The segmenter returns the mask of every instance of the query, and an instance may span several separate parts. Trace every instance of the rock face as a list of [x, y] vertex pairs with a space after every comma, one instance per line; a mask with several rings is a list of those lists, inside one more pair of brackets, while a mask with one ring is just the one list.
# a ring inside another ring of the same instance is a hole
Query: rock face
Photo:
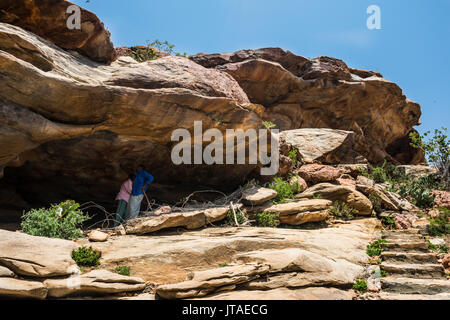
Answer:
[[309, 164], [301, 167], [297, 172], [299, 176], [303, 178], [306, 182], [310, 182], [314, 184], [322, 182], [326, 182], [333, 181], [337, 179], [342, 175], [339, 169], [330, 166], [318, 164]]
[[309, 200], [307, 201], [298, 201], [274, 205], [268, 207], [263, 210], [263, 212], [270, 213], [274, 213], [278, 214], [281, 223], [285, 223], [291, 225], [300, 225], [309, 222], [315, 222], [324, 221], [328, 217], [329, 211], [332, 205], [332, 202], [327, 200]]
[[334, 201], [338, 201], [346, 203], [355, 210], [357, 214], [362, 215], [371, 215], [373, 207], [371, 202], [360, 192], [355, 190], [350, 187], [339, 185], [335, 185], [328, 183], [321, 183], [309, 188], [304, 192], [296, 196], [297, 198], [302, 199], [311, 199], [316, 196], [322, 197], [320, 198]]
[[311, 163], [315, 161], [332, 164], [339, 163], [352, 163], [359, 160], [364, 161], [363, 157], [358, 154], [354, 149], [354, 133], [348, 131], [328, 129], [297, 129], [295, 130], [289, 130], [281, 132], [280, 139], [297, 150], [299, 156], [299, 160], [305, 163]]
[[77, 246], [71, 241], [31, 236], [21, 233], [0, 230], [0, 264], [7, 267], [18, 275], [33, 277], [46, 277], [65, 276], [73, 274], [78, 269], [71, 257], [72, 250]]
[[75, 295], [99, 295], [112, 294], [122, 292], [134, 292], [143, 290], [145, 288], [145, 284], [142, 279], [134, 277], [124, 276], [104, 270], [96, 270], [67, 279], [49, 279], [43, 282], [48, 288], [48, 293], [49, 297], [58, 298]]
[[275, 198], [277, 196], [277, 192], [271, 189], [265, 188], [252, 188], [244, 191], [242, 196], [242, 200], [245, 204], [254, 205], [259, 205], [264, 203]]
[[11, 278], [4, 278], [0, 277], [0, 297], [14, 298], [37, 299], [45, 299], [47, 296], [47, 287], [43, 283], [35, 281], [31, 281], [15, 279]]
[[81, 29], [70, 30], [67, 26], [67, 21], [71, 15], [67, 10], [73, 3], [69, 1], [61, 0], [44, 1], [40, 0], [2, 0], [0, 3], [0, 22], [16, 25], [36, 34], [64, 49], [76, 51], [97, 62], [109, 63], [113, 61], [116, 56], [113, 44], [110, 39], [110, 34], [94, 13], [81, 8]]
[[396, 160], [403, 163], [419, 163], [424, 161], [423, 154], [409, 146], [407, 136], [419, 122], [421, 113], [419, 105], [407, 99], [397, 85], [383, 78], [380, 74], [349, 69], [343, 61], [328, 57], [321, 57], [311, 60], [278, 48], [269, 48], [256, 50], [244, 50], [229, 54], [200, 54], [189, 57], [194, 61], [208, 68], [214, 68], [227, 72], [235, 78], [247, 94], [251, 102], [265, 105], [264, 119], [274, 122], [282, 131], [301, 128], [330, 128], [355, 132], [355, 150], [371, 162], [379, 162], [386, 158]]

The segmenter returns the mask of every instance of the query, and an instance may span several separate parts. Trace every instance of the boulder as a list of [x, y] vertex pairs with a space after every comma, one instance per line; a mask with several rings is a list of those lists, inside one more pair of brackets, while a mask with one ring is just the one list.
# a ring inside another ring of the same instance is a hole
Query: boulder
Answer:
[[450, 268], [450, 254], [446, 254], [443, 259], [442, 262], [445, 269], [446, 269]]
[[398, 213], [394, 214], [394, 221], [396, 229], [403, 230], [407, 229], [412, 228], [414, 224], [418, 219], [416, 215], [410, 214], [401, 214]]
[[295, 193], [299, 193], [305, 191], [308, 187], [308, 186], [305, 180], [302, 178], [298, 176], [292, 176], [289, 180], [289, 184], [293, 187], [298, 187], [298, 189], [295, 189]]
[[337, 179], [342, 175], [339, 169], [330, 166], [318, 164], [309, 164], [301, 167], [297, 172], [298, 175], [303, 178], [306, 182], [310, 182], [314, 184], [318, 183], [323, 182], [333, 181]]
[[420, 165], [401, 165], [396, 168], [401, 172], [405, 174], [410, 176], [412, 178], [419, 178], [437, 174], [439, 170], [438, 169], [437, 167], [428, 166]]
[[109, 234], [96, 230], [92, 230], [88, 235], [89, 240], [93, 242], [104, 242], [108, 240], [109, 236]]
[[263, 212], [268, 213], [275, 213], [279, 215], [280, 222], [291, 225], [300, 225], [309, 222], [317, 222], [324, 221], [328, 217], [329, 211], [332, 205], [332, 202], [327, 200], [309, 200], [307, 201], [297, 201], [280, 204], [273, 205], [268, 207], [263, 210]]
[[336, 182], [340, 185], [349, 187], [353, 189], [356, 189], [356, 182], [354, 178], [353, 180], [353, 177], [347, 174], [343, 174], [340, 178], [336, 179]]
[[280, 133], [280, 140], [298, 151], [298, 160], [304, 163], [312, 163], [316, 161], [326, 163], [350, 163], [355, 162], [358, 157], [360, 157], [358, 153], [354, 151], [354, 133], [349, 131], [326, 129], [320, 129], [307, 128], [303, 129], [287, 130]]
[[437, 207], [443, 207], [448, 208], [450, 209], [450, 191], [434, 190], [433, 193], [435, 195], [434, 206]]
[[334, 201], [338, 201], [346, 203], [355, 210], [357, 215], [371, 215], [373, 207], [369, 199], [361, 193], [349, 187], [339, 185], [335, 185], [328, 183], [321, 183], [309, 188], [304, 192], [296, 196], [296, 198], [301, 199], [311, 199], [318, 196], [323, 199]]
[[87, 273], [66, 279], [49, 279], [44, 281], [44, 283], [48, 288], [48, 296], [54, 298], [59, 298], [69, 296], [92, 295], [106, 295], [125, 292], [135, 292], [143, 290], [146, 286], [144, 281], [142, 279], [134, 277], [124, 276], [104, 270], [94, 270]]
[[177, 227], [182, 227], [190, 230], [193, 229], [198, 229], [208, 224], [224, 220], [230, 208], [228, 207], [217, 207], [208, 209], [182, 212], [172, 212], [172, 213], [160, 216], [152, 216], [135, 219], [127, 222], [125, 226], [126, 234], [146, 234], [155, 232], [160, 230]]
[[0, 22], [11, 24], [21, 27], [51, 42], [64, 49], [76, 51], [92, 60], [104, 63], [109, 63], [113, 61], [116, 56], [113, 44], [110, 39], [110, 34], [96, 15], [89, 11], [81, 8], [81, 29], [70, 30], [67, 26], [67, 21], [73, 13], [67, 13], [68, 8], [74, 4], [72, 2], [63, 0], [44, 1], [34, 0], [2, 0], [0, 3]]
[[72, 274], [78, 270], [77, 266], [71, 257], [72, 250], [76, 248], [76, 244], [71, 241], [32, 236], [22, 233], [0, 230], [0, 264], [5, 266], [18, 275], [34, 277], [47, 277], [66, 276]]
[[353, 177], [354, 178], [356, 178], [361, 175], [361, 171], [363, 171], [367, 172], [369, 168], [368, 164], [340, 164], [336, 166], [342, 173], [343, 174], [347, 174]]
[[242, 200], [244, 204], [253, 205], [260, 205], [265, 203], [277, 197], [278, 193], [272, 189], [255, 187], [255, 188], [248, 189], [243, 192], [242, 196]]
[[43, 283], [35, 281], [22, 280], [6, 277], [0, 277], [0, 297], [12, 298], [17, 299], [17, 298], [30, 299], [39, 299], [41, 300], [47, 298], [47, 287]]
[[171, 207], [169, 206], [163, 206], [159, 208], [152, 213], [156, 216], [158, 216], [171, 213], [172, 211]]
[[3, 277], [13, 277], [15, 276], [14, 272], [13, 272], [7, 268], [2, 266], [0, 266], [0, 278]]
[[161, 285], [156, 288], [156, 293], [161, 297], [165, 299], [181, 299], [197, 297], [202, 297], [215, 291], [222, 291], [233, 290], [237, 284], [247, 282], [268, 273], [269, 268], [267, 265], [260, 264], [258, 265], [244, 265], [230, 266], [209, 270], [195, 272], [189, 276], [187, 281], [173, 284]]
[[254, 50], [243, 50], [232, 53], [200, 54], [191, 56], [190, 59], [206, 67], [225, 71], [238, 81], [252, 102], [266, 106], [263, 119], [274, 122], [280, 130], [289, 130], [301, 128], [329, 128], [355, 132], [354, 136], [355, 150], [372, 163], [379, 163], [386, 159], [405, 164], [419, 164], [425, 161], [423, 152], [410, 146], [409, 134], [420, 121], [421, 111], [419, 105], [406, 98], [400, 87], [394, 83], [382, 78], [380, 74], [348, 68], [343, 61], [329, 57], [321, 57], [309, 59], [279, 48], [265, 48]]

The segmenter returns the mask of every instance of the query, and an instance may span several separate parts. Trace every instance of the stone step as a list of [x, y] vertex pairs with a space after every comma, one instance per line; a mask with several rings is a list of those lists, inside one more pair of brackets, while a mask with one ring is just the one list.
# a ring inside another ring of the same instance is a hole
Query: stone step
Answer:
[[418, 263], [428, 263], [437, 264], [438, 260], [436, 254], [432, 253], [416, 252], [402, 252], [388, 251], [384, 251], [381, 255], [381, 260], [388, 262], [394, 262]]
[[407, 229], [405, 230], [384, 230], [382, 231], [382, 235], [384, 236], [404, 234], [413, 234], [420, 235], [420, 229]]
[[450, 280], [442, 279], [428, 279], [406, 278], [396, 278], [388, 277], [381, 279], [382, 285], [382, 290], [390, 292], [400, 292], [403, 294], [424, 294], [429, 295], [445, 293], [450, 294]]
[[418, 240], [416, 241], [424, 240], [422, 235], [410, 234], [395, 234], [393, 235], [382, 235], [382, 239], [388, 240], [393, 239], [397, 240], [400, 239], [405, 239], [409, 241], [412, 240]]
[[383, 243], [383, 248], [388, 250], [391, 251], [397, 251], [405, 252], [403, 251], [428, 252], [429, 250], [429, 244], [426, 242], [422, 240], [423, 241], [401, 241], [389, 240], [389, 241], [384, 244]]
[[450, 300], [450, 293], [445, 293], [432, 295], [412, 294], [399, 294], [395, 293], [381, 292], [379, 296], [381, 300]]
[[443, 266], [440, 264], [418, 264], [396, 263], [382, 262], [380, 267], [389, 274], [402, 275], [406, 277], [413, 276], [419, 276], [422, 278], [440, 278], [445, 276], [445, 272]]

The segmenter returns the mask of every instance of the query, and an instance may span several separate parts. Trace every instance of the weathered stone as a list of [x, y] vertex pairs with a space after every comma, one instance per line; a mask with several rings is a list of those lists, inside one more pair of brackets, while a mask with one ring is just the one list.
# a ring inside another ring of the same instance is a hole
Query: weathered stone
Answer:
[[356, 178], [361, 175], [361, 171], [368, 171], [368, 164], [341, 164], [337, 165], [337, 167], [343, 174], [347, 174], [353, 176], [351, 177]]
[[296, 196], [296, 198], [303, 199], [311, 199], [315, 197], [319, 196], [323, 199], [334, 201], [338, 201], [346, 203], [355, 210], [358, 215], [371, 215], [373, 207], [371, 202], [360, 192], [348, 187], [338, 185], [334, 185], [329, 183], [321, 183], [309, 188], [304, 192]]
[[394, 214], [394, 221], [396, 229], [402, 230], [411, 228], [413, 227], [413, 223], [418, 219], [417, 216], [410, 214], [401, 214], [398, 213]]
[[9, 269], [5, 267], [1, 266], [0, 267], [0, 278], [3, 277], [13, 277], [15, 276], [14, 272], [13, 272]]
[[401, 165], [396, 168], [401, 172], [408, 175], [412, 178], [419, 178], [434, 175], [438, 172], [438, 168], [429, 166], [419, 165]]
[[433, 193], [435, 195], [435, 199], [434, 203], [435, 207], [442, 207], [449, 208], [450, 210], [450, 192], [448, 191], [434, 190]]
[[292, 176], [289, 181], [289, 184], [293, 187], [298, 187], [294, 190], [296, 194], [304, 191], [308, 188], [308, 186], [305, 180], [302, 178], [298, 176]]
[[297, 201], [274, 205], [264, 209], [263, 212], [270, 213], [275, 213], [279, 215], [280, 222], [292, 225], [300, 225], [309, 222], [315, 222], [324, 221], [328, 217], [329, 211], [332, 205], [332, 201], [325, 200], [315, 199], [317, 200]]
[[250, 281], [264, 274], [268, 274], [269, 268], [267, 265], [258, 264], [260, 265], [242, 265], [225, 267], [211, 270], [201, 271], [195, 272], [188, 277], [189, 280], [180, 283], [163, 285], [157, 287], [156, 292], [159, 296], [165, 299], [180, 299], [204, 296], [219, 289], [223, 291], [226, 289], [235, 289], [234, 285]]
[[71, 241], [32, 236], [22, 233], [0, 230], [0, 263], [8, 268], [18, 275], [37, 277], [43, 277], [64, 276], [72, 274], [77, 271], [76, 265], [71, 256], [72, 250], [76, 248], [76, 244]]
[[255, 50], [245, 50], [224, 54], [200, 54], [189, 57], [194, 61], [206, 67], [222, 70], [233, 76], [245, 91], [252, 102], [267, 106], [264, 115], [264, 120], [273, 121], [282, 131], [300, 128], [324, 128], [343, 129], [355, 132], [355, 150], [373, 163], [381, 162], [385, 159], [396, 161], [406, 164], [416, 164], [424, 162], [423, 152], [410, 146], [409, 133], [413, 131], [413, 127], [418, 124], [421, 113], [419, 105], [407, 99], [400, 88], [396, 84], [377, 76], [361, 77], [356, 74], [367, 76], [372, 73], [364, 71], [351, 70], [340, 60], [328, 57], [321, 57], [311, 60], [278, 48], [267, 48]]
[[336, 182], [340, 185], [352, 188], [352, 189], [356, 189], [356, 183], [355, 179], [351, 178], [353, 177], [347, 174], [343, 174], [340, 178], [336, 179]]
[[252, 205], [260, 205], [275, 198], [278, 194], [277, 192], [271, 189], [265, 188], [250, 188], [252, 189], [245, 190], [242, 195], [242, 200], [245, 204]]
[[34, 281], [22, 280], [11, 278], [6, 278], [0, 277], [0, 297], [14, 298], [35, 299], [45, 299], [47, 295], [47, 287], [43, 283]]
[[44, 283], [48, 288], [48, 296], [51, 297], [58, 298], [75, 295], [106, 295], [124, 292], [134, 292], [143, 290], [145, 288], [145, 284], [142, 279], [135, 277], [124, 276], [104, 270], [94, 270], [87, 273], [66, 279], [49, 279], [44, 281]]
[[161, 207], [154, 211], [153, 214], [156, 216], [158, 216], [166, 214], [170, 214], [172, 211], [172, 210], [170, 206], [164, 206], [162, 207]]
[[312, 163], [316, 161], [327, 163], [355, 162], [355, 160], [360, 155], [353, 150], [354, 147], [353, 132], [340, 130], [326, 129], [306, 129], [300, 129], [283, 131], [280, 135], [280, 140], [281, 140], [298, 151], [299, 160], [304, 163]]
[[[205, 220], [206, 224], [211, 223], [212, 223], [224, 220], [226, 218], [227, 214], [230, 210], [230, 208], [228, 207], [220, 207], [216, 208], [212, 208], [204, 210]], [[234, 206], [235, 210], [242, 207], [243, 206], [239, 204]]]
[[340, 177], [341, 173], [339, 169], [330, 166], [318, 164], [308, 164], [310, 165], [305, 165], [300, 168], [296, 173], [306, 181], [314, 184], [322, 182], [333, 181]]
[[90, 232], [88, 236], [89, 240], [93, 242], [103, 242], [108, 240], [109, 236], [109, 234], [96, 230], [94, 230]]
[[445, 269], [450, 268], [450, 254], [446, 254], [443, 259], [442, 262]]

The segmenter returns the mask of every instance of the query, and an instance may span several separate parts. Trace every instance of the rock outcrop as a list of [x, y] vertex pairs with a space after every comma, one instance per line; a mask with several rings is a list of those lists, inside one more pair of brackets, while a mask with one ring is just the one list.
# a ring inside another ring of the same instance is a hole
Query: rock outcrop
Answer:
[[419, 122], [421, 113], [419, 105], [407, 99], [397, 85], [383, 78], [375, 72], [362, 72], [349, 68], [343, 61], [328, 57], [319, 57], [311, 60], [278, 48], [268, 48], [256, 50], [244, 50], [229, 54], [222, 53], [214, 54], [200, 54], [189, 57], [194, 61], [208, 68], [214, 68], [228, 73], [234, 77], [247, 94], [251, 102], [260, 104], [265, 106], [264, 119], [276, 123], [281, 130], [304, 128], [330, 128], [355, 132], [355, 150], [371, 162], [379, 162], [385, 159], [407, 163], [417, 164], [424, 161], [423, 154], [409, 146], [408, 135]]
[[11, 278], [4, 278], [0, 277], [0, 297], [5, 296], [11, 298], [33, 299], [37, 299], [41, 300], [46, 298], [48, 292], [47, 288], [42, 282], [22, 280]]
[[16, 25], [36, 34], [64, 49], [76, 51], [92, 60], [105, 63], [110, 63], [115, 59], [116, 55], [113, 44], [110, 39], [110, 33], [105, 28], [103, 24], [94, 13], [79, 7], [81, 12], [80, 29], [69, 29], [67, 23], [70, 17], [74, 12], [68, 13], [68, 8], [74, 4], [70, 1], [62, 0], [43, 1], [39, 0], [2, 0], [0, 3], [0, 22]]

